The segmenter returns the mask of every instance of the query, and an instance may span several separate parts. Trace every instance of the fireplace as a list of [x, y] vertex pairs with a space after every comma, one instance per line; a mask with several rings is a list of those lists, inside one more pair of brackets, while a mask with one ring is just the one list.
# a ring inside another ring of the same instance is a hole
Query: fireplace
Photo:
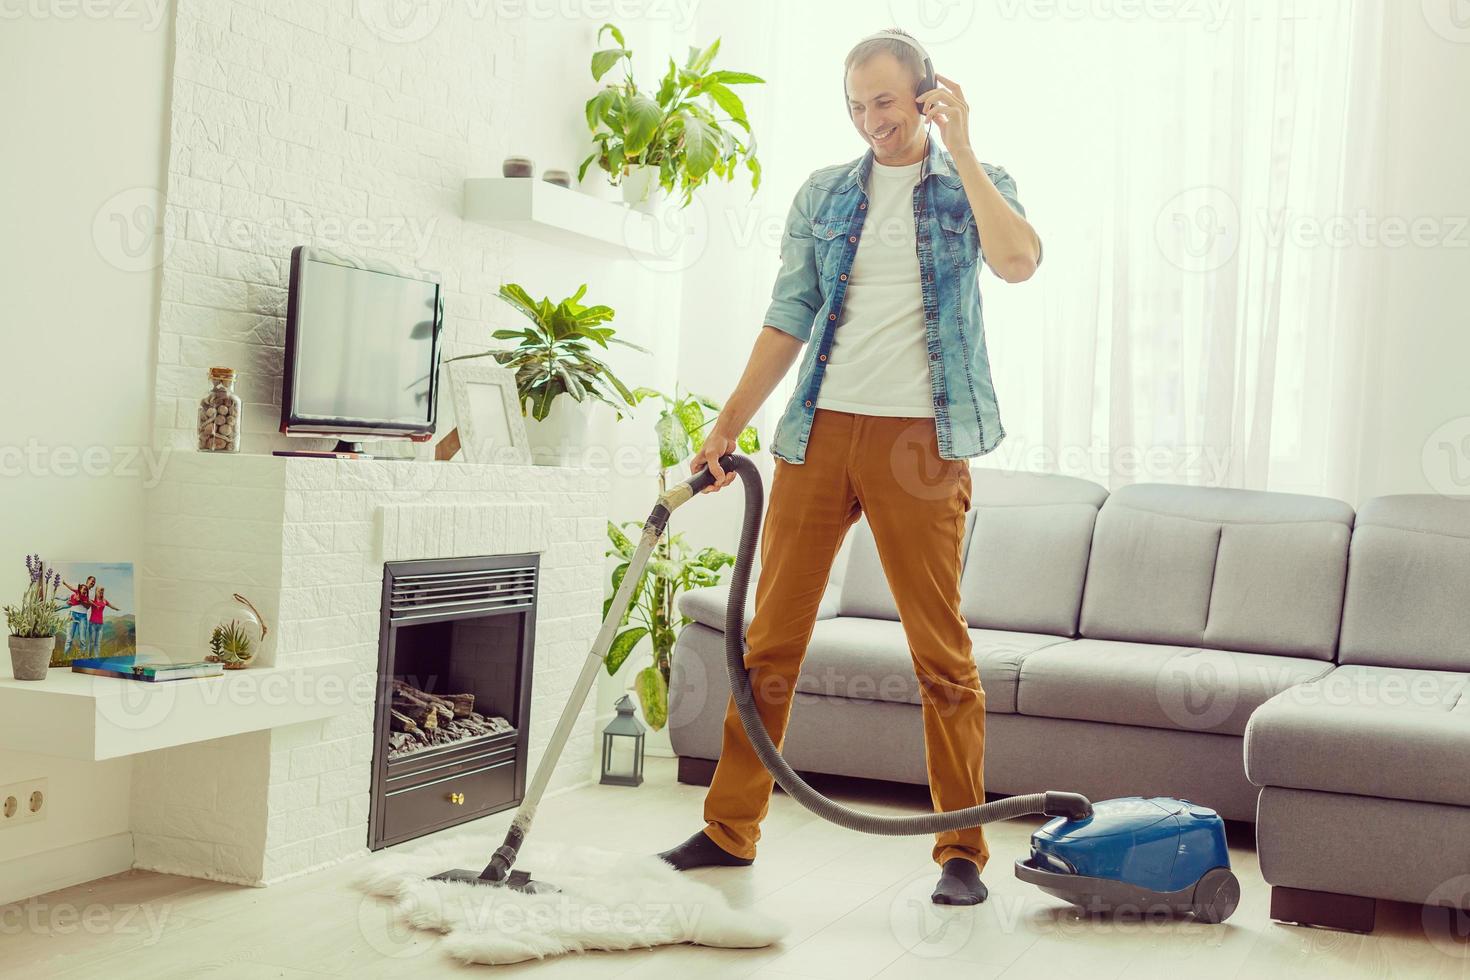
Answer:
[[392, 562], [384, 566], [368, 845], [375, 850], [515, 806], [523, 799], [525, 789], [539, 553]]

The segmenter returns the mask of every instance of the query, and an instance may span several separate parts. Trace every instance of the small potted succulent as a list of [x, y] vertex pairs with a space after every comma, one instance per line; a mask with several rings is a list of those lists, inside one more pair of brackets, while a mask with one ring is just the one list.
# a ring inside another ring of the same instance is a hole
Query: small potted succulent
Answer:
[[47, 674], [57, 637], [64, 625], [61, 602], [56, 595], [62, 583], [60, 573], [46, 566], [38, 555], [27, 555], [26, 560], [29, 581], [20, 606], [4, 606], [9, 630], [9, 647], [14, 678], [18, 680], [44, 680]]
[[204, 660], [223, 664], [224, 669], [243, 669], [249, 666], [263, 645], [268, 628], [255, 606], [241, 594], [232, 594], [232, 603], [215, 607], [206, 617], [206, 621], [214, 623], [209, 629], [208, 644], [210, 652]]
[[244, 669], [255, 656], [255, 645], [245, 628], [235, 619], [229, 622], [216, 625], [210, 639], [210, 655], [205, 659], [221, 663], [225, 669]]

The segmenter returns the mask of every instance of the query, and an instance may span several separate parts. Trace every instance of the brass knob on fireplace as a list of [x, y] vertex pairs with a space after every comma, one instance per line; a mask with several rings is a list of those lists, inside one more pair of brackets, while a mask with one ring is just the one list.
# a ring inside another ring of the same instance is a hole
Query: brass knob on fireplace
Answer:
[[453, 792], [448, 795], [449, 802], [454, 805], [461, 805], [465, 802], [464, 794], [460, 792]]

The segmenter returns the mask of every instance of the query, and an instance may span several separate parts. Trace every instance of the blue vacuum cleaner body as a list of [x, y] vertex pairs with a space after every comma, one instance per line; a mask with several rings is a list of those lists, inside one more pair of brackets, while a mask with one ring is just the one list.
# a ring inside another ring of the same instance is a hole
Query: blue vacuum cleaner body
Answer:
[[1223, 821], [1214, 810], [1181, 799], [1128, 797], [1094, 803], [1091, 814], [1081, 818], [1055, 817], [1032, 834], [1030, 857], [1016, 862], [1015, 875], [1054, 896], [1093, 912], [1188, 913], [1205, 922], [1224, 922], [1239, 902], [1239, 884], [1231, 871]]

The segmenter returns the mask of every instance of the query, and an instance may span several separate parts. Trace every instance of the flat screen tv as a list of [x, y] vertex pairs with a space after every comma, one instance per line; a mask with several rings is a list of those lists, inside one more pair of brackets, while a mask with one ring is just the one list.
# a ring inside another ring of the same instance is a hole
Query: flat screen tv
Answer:
[[425, 442], [434, 434], [443, 307], [439, 281], [420, 272], [406, 272], [388, 265], [304, 245], [293, 248], [290, 268], [281, 406], [281, 431], [290, 436], [338, 437], [334, 452], [361, 452], [360, 439], [404, 438]]

